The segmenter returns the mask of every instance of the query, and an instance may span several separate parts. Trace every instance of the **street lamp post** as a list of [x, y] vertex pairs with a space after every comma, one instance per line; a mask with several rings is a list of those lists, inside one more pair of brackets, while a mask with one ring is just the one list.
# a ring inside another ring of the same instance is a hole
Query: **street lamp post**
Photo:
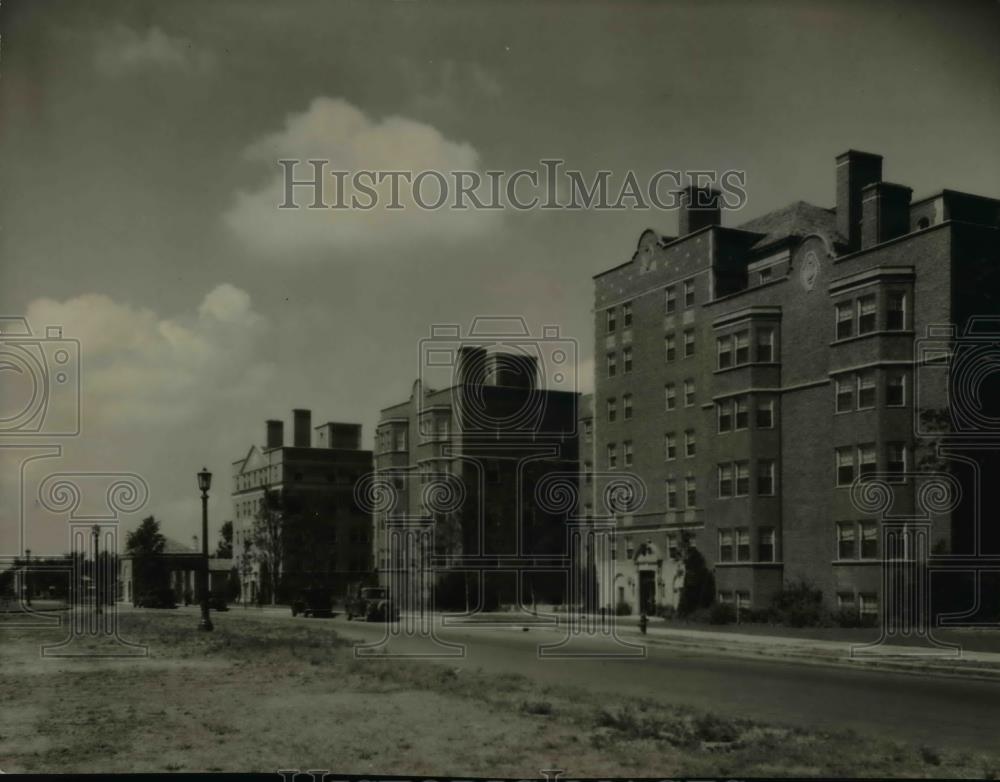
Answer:
[[202, 563], [200, 583], [201, 599], [201, 618], [198, 628], [203, 631], [210, 631], [214, 630], [209, 614], [209, 594], [208, 531], [208, 516], [207, 512], [208, 492], [211, 486], [212, 473], [205, 468], [197, 474], [199, 490], [201, 490], [202, 508]]
[[93, 555], [92, 582], [94, 590], [94, 596], [95, 614], [100, 614], [102, 611], [101, 604], [100, 583], [99, 544], [99, 539], [100, 529], [99, 525], [95, 524], [92, 526], [93, 546]]
[[30, 562], [31, 552], [30, 548], [25, 550], [26, 559], [23, 577], [25, 592], [25, 601], [27, 606], [31, 606], [31, 594], [30, 571]]

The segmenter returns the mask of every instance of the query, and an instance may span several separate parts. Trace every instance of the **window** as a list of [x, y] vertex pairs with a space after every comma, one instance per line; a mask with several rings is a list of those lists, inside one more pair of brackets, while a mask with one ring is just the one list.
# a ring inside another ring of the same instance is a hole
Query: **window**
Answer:
[[733, 400], [729, 399], [717, 403], [718, 419], [718, 431], [721, 433], [732, 431]]
[[728, 498], [733, 496], [733, 465], [729, 463], [718, 465], [718, 496], [721, 498]]
[[629, 536], [625, 536], [625, 551], [627, 559], [632, 559], [634, 555], [634, 546], [632, 538]]
[[750, 534], [748, 528], [737, 528], [735, 537], [736, 539], [736, 552], [738, 561], [750, 561]]
[[733, 561], [733, 534], [731, 529], [719, 529], [719, 562], [729, 562]]
[[695, 456], [696, 450], [695, 432], [692, 430], [687, 430], [685, 433], [685, 447], [686, 457], [691, 457]]
[[857, 611], [856, 599], [852, 592], [838, 592], [836, 596], [837, 604], [837, 609], [842, 612]]
[[696, 393], [695, 384], [693, 379], [688, 379], [684, 381], [684, 403], [687, 408], [695, 404], [695, 397]]
[[584, 422], [584, 433], [586, 442], [591, 442], [593, 438], [593, 420], [588, 420]]
[[842, 302], [836, 305], [836, 337], [838, 340], [852, 337], [854, 330], [853, 307], [852, 302]]
[[622, 304], [623, 325], [626, 329], [632, 325], [632, 303], [630, 302]]
[[761, 562], [776, 562], [775, 540], [776, 542], [775, 529], [772, 527], [761, 527], [758, 531], [758, 552], [757, 559]]
[[622, 399], [623, 401], [623, 412], [625, 420], [630, 420], [632, 417], [633, 407], [631, 394], [625, 394]]
[[721, 604], [728, 605], [733, 605], [734, 601], [733, 591], [718, 591], [718, 600]]
[[756, 331], [757, 342], [756, 349], [756, 361], [768, 363], [774, 361], [774, 330], [770, 328], [761, 328]]
[[683, 282], [684, 298], [684, 306], [689, 307], [693, 306], [695, 302], [695, 285], [694, 280], [687, 280]]
[[837, 557], [841, 560], [851, 560], [857, 558], [856, 530], [856, 526], [854, 522], [837, 522]]
[[617, 415], [617, 403], [616, 399], [612, 397], [607, 399], [606, 404], [607, 422], [615, 422]]
[[749, 493], [749, 462], [746, 461], [736, 462], [736, 485], [735, 496], [747, 496]]
[[695, 331], [690, 329], [684, 331], [684, 353], [685, 357], [690, 357], [694, 355], [695, 351]]
[[867, 295], [859, 298], [857, 303], [858, 315], [858, 334], [861, 335], [874, 332], [876, 329], [877, 312], [876, 299], [875, 295]]
[[906, 297], [904, 292], [893, 291], [888, 293], [887, 300], [886, 325], [887, 330], [904, 330], [906, 327]]
[[687, 508], [692, 509], [697, 507], [697, 502], [696, 479], [693, 477], [687, 477], [685, 480], [685, 502]]
[[905, 406], [905, 397], [906, 377], [905, 373], [891, 373], [887, 375], [886, 386], [886, 405], [892, 407], [900, 407]]
[[665, 361], [669, 363], [675, 360], [676, 356], [675, 335], [670, 334], [665, 336]]
[[721, 337], [717, 339], [718, 357], [718, 369], [725, 369], [732, 366], [732, 340], [728, 337]]
[[741, 331], [734, 334], [735, 348], [735, 365], [741, 365], [749, 362], [749, 335], [747, 331]]
[[665, 312], [668, 314], [673, 313], [676, 309], [676, 290], [675, 286], [670, 286], [665, 289]]
[[676, 438], [674, 433], [667, 433], [664, 438], [665, 455], [665, 459], [669, 461], [676, 458]]
[[763, 284], [770, 281], [772, 274], [772, 270], [769, 266], [758, 271], [758, 284]]
[[861, 593], [859, 596], [859, 612], [862, 617], [876, 617], [879, 611], [878, 600], [878, 595], [873, 593]]
[[879, 555], [879, 537], [878, 524], [875, 522], [860, 522], [861, 542], [861, 559], [877, 559]]
[[739, 430], [748, 428], [748, 400], [746, 396], [735, 397], [734, 403], [735, 409], [735, 429]]
[[838, 377], [835, 381], [836, 405], [836, 413], [845, 412], [853, 410], [854, 406], [854, 390], [855, 384], [853, 378], [849, 377]]
[[758, 461], [757, 488], [757, 495], [770, 496], [775, 494], [775, 464], [774, 460], [762, 459]]
[[735, 601], [737, 614], [750, 608], [750, 602], [751, 600], [749, 591], [739, 590], [735, 594]]
[[607, 463], [609, 468], [616, 468], [617, 464], [617, 449], [615, 443], [609, 443], [607, 446]]
[[865, 476], [875, 472], [877, 468], [877, 458], [875, 445], [871, 443], [863, 444], [858, 447], [858, 464], [859, 462], [858, 472], [859, 476]]
[[626, 347], [622, 349], [623, 365], [623, 370], [626, 375], [632, 372], [633, 362], [633, 355], [631, 347]]
[[854, 481], [854, 470], [853, 449], [849, 448], [837, 448], [836, 453], [837, 486], [849, 486]]
[[606, 329], [609, 334], [616, 330], [616, 312], [615, 308], [609, 308], [606, 312]]
[[896, 442], [889, 442], [886, 447], [886, 470], [891, 473], [901, 476], [906, 471], [907, 461], [906, 443]]
[[665, 409], [668, 411], [674, 410], [676, 402], [676, 391], [674, 383], [665, 384]]
[[615, 376], [617, 371], [617, 353], [613, 352], [607, 354], [607, 375], [609, 378]]
[[875, 407], [876, 403], [876, 385], [875, 374], [871, 370], [863, 373], [859, 373], [857, 377], [858, 393], [858, 409], [870, 409]]
[[760, 429], [769, 429], [774, 427], [774, 399], [762, 399], [757, 401], [756, 412], [756, 427]]
[[677, 501], [677, 496], [676, 481], [672, 479], [668, 479], [665, 483], [666, 491], [666, 506], [668, 510], [676, 510], [678, 506]]
[[631, 441], [623, 441], [623, 449], [624, 463], [627, 467], [632, 465], [633, 461], [633, 450]]
[[671, 533], [667, 535], [667, 544], [668, 558], [675, 560], [680, 558], [680, 552], [678, 542], [678, 535]]

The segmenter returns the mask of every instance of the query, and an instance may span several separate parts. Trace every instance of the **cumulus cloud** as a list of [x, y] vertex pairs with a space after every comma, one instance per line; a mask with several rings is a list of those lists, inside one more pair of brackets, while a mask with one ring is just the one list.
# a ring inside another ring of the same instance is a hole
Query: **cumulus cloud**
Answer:
[[196, 73], [207, 71], [214, 66], [214, 58], [211, 53], [183, 37], [173, 36], [154, 26], [142, 32], [123, 25], [119, 25], [100, 37], [95, 52], [95, 64], [99, 71], [107, 75], [118, 75], [145, 69]]
[[[451, 171], [480, 171], [479, 154], [470, 144], [451, 140], [431, 125], [396, 115], [376, 120], [345, 100], [319, 96], [302, 112], [288, 116], [281, 130], [253, 142], [245, 151], [246, 158], [270, 172], [267, 180], [258, 189], [239, 192], [224, 218], [231, 232], [250, 247], [279, 262], [298, 255], [316, 257], [316, 252], [405, 246], [418, 241], [461, 241], [486, 235], [496, 227], [501, 217], [496, 211], [418, 208], [406, 183], [400, 181], [397, 196], [402, 209], [386, 209], [393, 200], [392, 182], [388, 179], [374, 186], [378, 202], [374, 209], [310, 209], [312, 188], [299, 188], [295, 191], [299, 209], [278, 209], [285, 199], [284, 173], [278, 160], [303, 160], [294, 173], [296, 180], [312, 178], [312, 169], [304, 160], [329, 160], [326, 171], [373, 171], [440, 172], [452, 183]], [[323, 201], [330, 205], [338, 199], [336, 181], [329, 175], [324, 180]], [[422, 192], [427, 201], [436, 201], [439, 191], [436, 179], [428, 179]]]

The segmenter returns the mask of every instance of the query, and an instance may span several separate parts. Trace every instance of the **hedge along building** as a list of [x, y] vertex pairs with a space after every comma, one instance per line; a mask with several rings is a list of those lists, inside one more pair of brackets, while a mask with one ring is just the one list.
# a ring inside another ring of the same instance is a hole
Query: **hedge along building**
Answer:
[[[717, 193], [690, 189], [683, 193], [677, 238], [645, 230], [630, 261], [595, 276], [595, 452], [599, 468], [637, 472], [648, 488], [646, 505], [617, 517], [611, 581], [600, 586], [604, 605], [626, 602], [634, 609], [676, 604], [677, 554], [683, 533], [688, 532], [714, 572], [718, 599], [744, 607], [764, 607], [783, 586], [803, 579], [822, 591], [827, 606], [871, 615], [879, 611], [883, 514], [860, 510], [850, 488], [859, 474], [911, 472], [922, 449], [933, 449], [934, 436], [921, 437], [920, 411], [949, 408], [948, 372], [932, 382], [919, 355], [922, 340], [934, 324], [955, 324], [960, 334], [976, 314], [998, 312], [1000, 201], [947, 190], [914, 202], [909, 188], [882, 181], [882, 157], [850, 150], [836, 159], [836, 206], [829, 209], [799, 201], [733, 228], [721, 226]], [[939, 548], [969, 548], [978, 490], [966, 492], [960, 508], [933, 515], [931, 535]], [[916, 514], [919, 477], [892, 486], [893, 514]]]

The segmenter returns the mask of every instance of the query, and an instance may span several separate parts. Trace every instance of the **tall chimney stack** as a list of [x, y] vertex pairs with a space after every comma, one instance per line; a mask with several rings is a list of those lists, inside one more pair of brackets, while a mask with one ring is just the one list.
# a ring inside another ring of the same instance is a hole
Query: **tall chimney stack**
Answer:
[[910, 229], [910, 206], [912, 189], [906, 186], [884, 182], [875, 182], [863, 188], [862, 197], [861, 249], [865, 249], [908, 233]]
[[836, 221], [837, 229], [847, 242], [848, 252], [853, 252], [861, 248], [862, 197], [862, 190], [868, 185], [882, 181], [882, 155], [849, 150], [836, 157]]
[[283, 421], [271, 419], [266, 421], [266, 429], [267, 433], [266, 440], [266, 446], [268, 449], [275, 448], [279, 448], [283, 446]]
[[678, 236], [684, 236], [710, 225], [719, 225], [721, 221], [721, 215], [719, 203], [720, 193], [712, 188], [697, 186], [693, 184], [680, 191], [680, 208], [678, 220]]
[[294, 437], [293, 446], [299, 448], [307, 448], [311, 447], [311, 411], [307, 409], [293, 409], [294, 427]]

